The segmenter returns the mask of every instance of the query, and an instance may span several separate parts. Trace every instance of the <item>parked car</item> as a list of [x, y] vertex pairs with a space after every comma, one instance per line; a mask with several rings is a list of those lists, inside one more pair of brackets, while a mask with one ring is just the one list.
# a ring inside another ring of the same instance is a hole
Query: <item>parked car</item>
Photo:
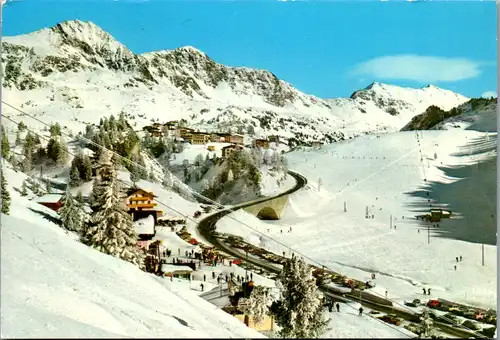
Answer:
[[197, 217], [201, 216], [201, 212], [200, 211], [196, 211], [193, 216], [195, 218], [199, 218]]

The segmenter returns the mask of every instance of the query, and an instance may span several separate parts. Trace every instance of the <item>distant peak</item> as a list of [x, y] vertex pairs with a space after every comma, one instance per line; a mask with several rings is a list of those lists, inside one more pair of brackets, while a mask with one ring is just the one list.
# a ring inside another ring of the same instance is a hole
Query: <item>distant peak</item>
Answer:
[[196, 48], [192, 46], [183, 46], [176, 49], [178, 51], [183, 51], [189, 53], [193, 53], [198, 54], [205, 55], [205, 53]]

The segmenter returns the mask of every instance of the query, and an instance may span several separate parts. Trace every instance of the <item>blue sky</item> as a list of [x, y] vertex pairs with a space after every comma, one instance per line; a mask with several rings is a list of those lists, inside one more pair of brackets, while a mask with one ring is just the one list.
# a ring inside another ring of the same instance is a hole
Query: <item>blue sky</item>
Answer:
[[216, 61], [228, 65], [267, 69], [302, 91], [324, 98], [346, 96], [374, 81], [419, 88], [430, 83], [476, 98], [489, 91], [497, 92], [496, 3], [491, 1], [405, 2], [391, 0], [387, 2], [361, 1], [342, 2], [324, 1], [301, 2], [253, 1], [150, 0], [146, 1], [76, 0], [52, 1], [26, 0], [8, 3], [3, 9], [3, 21], [2, 34], [7, 36], [25, 33], [56, 24], [62, 21], [76, 19], [94, 22], [136, 53], [173, 48], [189, 44], [203, 51]]

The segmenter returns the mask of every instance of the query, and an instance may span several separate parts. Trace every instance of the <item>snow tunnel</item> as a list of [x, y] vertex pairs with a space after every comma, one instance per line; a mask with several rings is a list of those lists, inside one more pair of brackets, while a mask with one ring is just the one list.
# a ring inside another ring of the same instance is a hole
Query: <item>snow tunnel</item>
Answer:
[[279, 218], [279, 217], [275, 210], [271, 207], [264, 207], [258, 212], [257, 217], [262, 220], [278, 220]]

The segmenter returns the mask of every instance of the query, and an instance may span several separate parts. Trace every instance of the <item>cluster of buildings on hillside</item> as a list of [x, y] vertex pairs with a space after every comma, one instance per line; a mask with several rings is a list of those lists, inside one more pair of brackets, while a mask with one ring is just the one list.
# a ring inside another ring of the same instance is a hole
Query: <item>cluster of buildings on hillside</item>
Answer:
[[211, 142], [216, 142], [229, 143], [243, 145], [244, 141], [244, 136], [238, 134], [222, 133], [210, 133], [197, 131], [191, 128], [180, 126], [177, 121], [170, 121], [164, 124], [154, 123], [149, 126], [144, 127], [143, 130], [149, 132], [151, 135], [159, 137], [169, 137], [176, 141], [183, 141], [188, 142], [191, 144], [202, 145]]
[[[202, 145], [215, 142], [220, 143], [230, 143], [239, 146], [244, 146], [244, 136], [239, 134], [215, 132], [210, 133], [197, 131], [191, 128], [181, 126], [178, 121], [170, 121], [164, 124], [157, 123], [144, 127], [143, 130], [149, 132], [151, 135], [159, 137], [167, 137], [180, 142], [187, 142], [193, 145]], [[276, 145], [280, 143], [279, 136], [270, 136], [268, 137], [255, 139], [250, 147], [270, 148], [273, 143]]]

